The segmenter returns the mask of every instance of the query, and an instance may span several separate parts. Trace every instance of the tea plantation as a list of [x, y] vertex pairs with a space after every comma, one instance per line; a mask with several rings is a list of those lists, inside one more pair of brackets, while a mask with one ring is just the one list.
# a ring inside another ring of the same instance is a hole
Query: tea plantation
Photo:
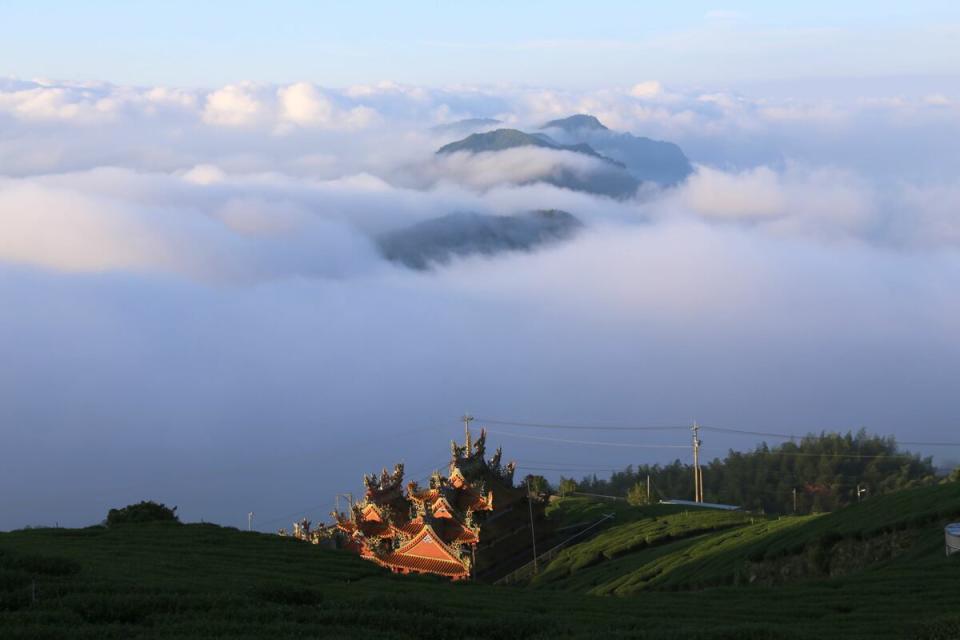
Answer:
[[[4, 638], [452, 638], [647, 638], [651, 639], [908, 638], [960, 638], [960, 557], [944, 558], [942, 524], [960, 517], [960, 483], [896, 492], [826, 516], [768, 519], [747, 514], [683, 509], [658, 505], [646, 509], [617, 505], [615, 523], [596, 536], [563, 552], [530, 586], [502, 587], [387, 574], [372, 564], [345, 553], [325, 550], [291, 539], [204, 524], [140, 523], [81, 529], [37, 529], [0, 533], [0, 636]], [[559, 522], [574, 523], [611, 510], [611, 506], [573, 499], [552, 509]]]

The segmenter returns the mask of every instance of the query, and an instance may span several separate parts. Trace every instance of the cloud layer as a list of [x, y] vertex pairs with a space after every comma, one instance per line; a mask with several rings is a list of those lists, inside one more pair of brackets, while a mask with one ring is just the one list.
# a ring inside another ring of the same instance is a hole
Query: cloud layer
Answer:
[[[0, 355], [1, 480], [16, 497], [0, 516], [0, 528], [42, 523], [89, 523], [119, 503], [151, 497], [180, 504], [185, 516], [238, 524], [251, 509], [267, 518], [314, 505], [321, 516], [337, 491], [355, 490], [361, 473], [403, 458], [413, 474], [441, 465], [461, 412], [562, 422], [689, 422], [786, 430], [868, 427], [908, 439], [945, 439], [953, 421], [952, 390], [960, 360], [960, 193], [958, 189], [960, 107], [951, 93], [807, 102], [677, 90], [656, 81], [595, 92], [473, 87], [438, 89], [388, 84], [331, 89], [303, 83], [280, 86], [241, 84], [207, 90], [69, 84], [0, 80]], [[593, 113], [612, 128], [679, 143], [696, 164], [696, 173], [675, 190], [642, 189], [635, 198], [619, 201], [561, 189], [539, 181], [558, 171], [597, 172], [597, 161], [578, 154], [531, 148], [492, 154], [433, 155], [457, 133], [433, 127], [466, 117], [491, 117], [524, 129], [577, 112]], [[469, 258], [420, 274], [387, 262], [376, 252], [376, 235], [457, 211], [503, 214], [550, 208], [568, 210], [587, 225], [575, 240], [533, 253]], [[603, 467], [663, 459], [663, 450], [578, 449], [500, 435], [509, 457]], [[708, 442], [716, 454], [752, 441]]]

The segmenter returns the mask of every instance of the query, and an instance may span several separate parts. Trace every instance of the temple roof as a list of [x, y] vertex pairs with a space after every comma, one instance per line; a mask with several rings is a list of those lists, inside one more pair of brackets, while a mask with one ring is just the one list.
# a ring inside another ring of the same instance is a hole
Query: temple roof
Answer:
[[469, 570], [463, 563], [455, 561], [411, 556], [394, 552], [374, 559], [377, 563], [389, 568], [398, 568], [418, 572], [431, 573], [453, 578], [465, 577], [469, 575]]
[[377, 562], [387, 567], [434, 573], [451, 577], [463, 577], [469, 574], [469, 568], [459, 557], [458, 553], [442, 540], [442, 536], [429, 524], [421, 523], [421, 531], [400, 548], [391, 552], [375, 556]]
[[493, 509], [493, 505], [492, 494], [485, 497], [479, 493], [471, 489], [466, 489], [457, 496], [457, 501], [456, 508], [463, 512], [470, 511], [488, 511]]
[[485, 459], [486, 433], [483, 429], [475, 442], [466, 426], [464, 445], [453, 442], [448, 477], [435, 470], [427, 487], [421, 488], [416, 481], [403, 484], [404, 467], [399, 463], [391, 473], [384, 469], [378, 474], [364, 475], [366, 490], [363, 502], [351, 505], [349, 514], [334, 512], [334, 517], [345, 546], [361, 555], [395, 571], [433, 573], [457, 579], [469, 577], [473, 554], [480, 537], [480, 525], [484, 520], [484, 512], [493, 512], [495, 494], [499, 508], [508, 507], [522, 491], [512, 486], [513, 464], [501, 465], [501, 450], [489, 459]]
[[450, 545], [469, 544], [478, 542], [479, 537], [477, 532], [456, 521], [449, 520], [438, 526], [436, 526], [438, 533], [443, 541]]

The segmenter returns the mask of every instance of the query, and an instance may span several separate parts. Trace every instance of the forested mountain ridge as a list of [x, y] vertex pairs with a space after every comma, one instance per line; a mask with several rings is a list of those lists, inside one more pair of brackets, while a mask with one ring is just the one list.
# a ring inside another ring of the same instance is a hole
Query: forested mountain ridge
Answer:
[[[765, 443], [748, 452], [731, 451], [724, 457], [702, 464], [705, 500], [773, 513], [792, 513], [794, 509], [794, 490], [796, 490], [796, 513], [811, 513], [828, 511], [857, 502], [858, 486], [863, 492], [862, 496], [880, 495], [896, 490], [934, 482], [936, 478], [933, 460], [900, 449], [894, 438], [871, 435], [863, 430], [856, 432], [811, 434], [790, 442], [772, 446]], [[693, 466], [677, 460], [669, 464], [643, 464], [613, 473], [608, 480], [589, 475], [577, 483], [578, 491], [623, 496], [633, 487], [650, 476], [654, 497], [658, 499], [690, 499], [693, 494]]]
[[559, 140], [568, 144], [587, 144], [598, 152], [623, 164], [632, 175], [643, 182], [650, 182], [665, 186], [678, 185], [693, 173], [693, 166], [681, 148], [676, 143], [611, 130], [600, 122], [594, 115], [578, 114], [566, 118], [549, 121], [540, 128], [549, 131]]

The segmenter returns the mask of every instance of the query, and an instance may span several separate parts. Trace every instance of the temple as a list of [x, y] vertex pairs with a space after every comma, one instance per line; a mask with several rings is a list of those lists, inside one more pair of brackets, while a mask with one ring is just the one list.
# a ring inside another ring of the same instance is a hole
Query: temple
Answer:
[[[528, 548], [531, 540], [530, 525], [534, 517], [534, 507], [527, 508], [527, 489], [513, 486], [514, 463], [501, 464], [502, 451], [498, 448], [492, 457], [486, 458], [486, 431], [473, 442], [467, 421], [464, 445], [453, 442], [447, 476], [434, 471], [426, 487], [414, 482], [403, 484], [404, 466], [398, 463], [392, 471], [364, 476], [365, 498], [345, 512], [333, 511], [334, 525], [328, 529], [336, 544], [397, 573], [428, 573], [459, 580], [478, 577], [478, 570], [488, 574], [498, 563], [494, 547], [511, 557], [517, 554], [517, 545]], [[309, 529], [309, 521], [294, 526], [295, 537], [316, 542], [320, 534]], [[536, 517], [543, 520], [543, 505], [537, 500]]]

